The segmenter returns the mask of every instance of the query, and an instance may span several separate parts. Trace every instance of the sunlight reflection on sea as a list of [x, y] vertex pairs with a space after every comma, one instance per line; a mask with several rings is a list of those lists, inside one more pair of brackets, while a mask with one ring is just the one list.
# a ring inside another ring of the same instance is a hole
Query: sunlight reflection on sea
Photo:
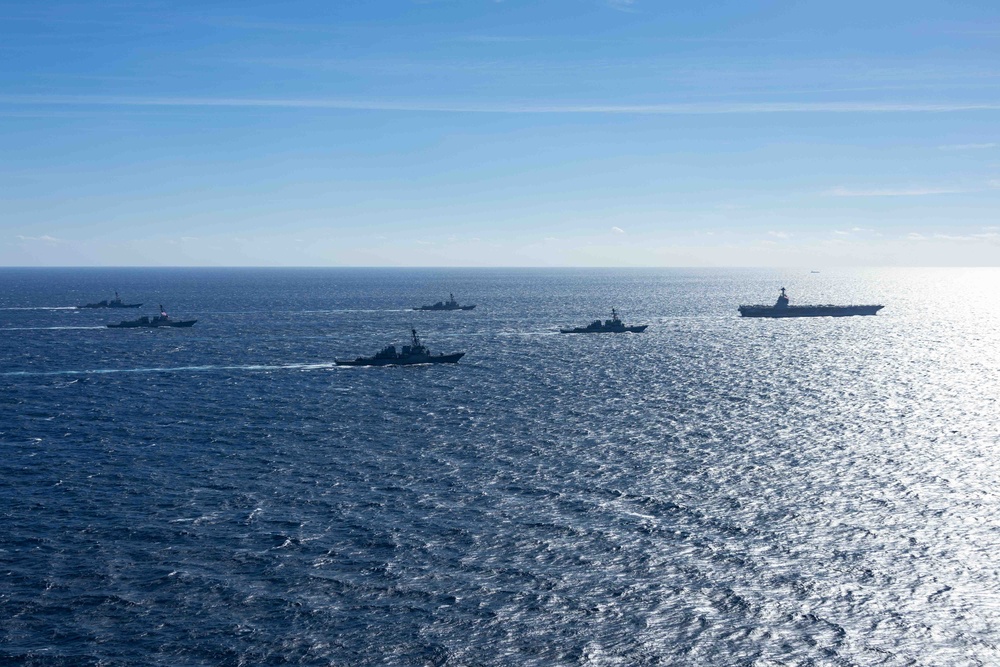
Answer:
[[[0, 657], [30, 664], [418, 664], [494, 665], [989, 664], [1000, 661], [1000, 577], [993, 561], [1000, 546], [1000, 299], [1000, 271], [943, 269], [795, 272], [683, 270], [132, 270], [0, 270], [0, 479], [0, 574]], [[138, 331], [102, 328], [116, 313], [44, 309], [101, 299], [110, 288], [200, 320], [191, 330]], [[403, 341], [412, 325], [435, 352], [467, 351], [457, 367], [335, 368], [330, 362]], [[796, 303], [884, 303], [876, 317], [743, 320], [736, 305], [772, 301], [783, 285]], [[605, 315], [615, 305], [628, 322], [651, 324], [642, 335], [576, 336], [552, 332]], [[480, 305], [466, 314], [407, 311], [448, 294]]]

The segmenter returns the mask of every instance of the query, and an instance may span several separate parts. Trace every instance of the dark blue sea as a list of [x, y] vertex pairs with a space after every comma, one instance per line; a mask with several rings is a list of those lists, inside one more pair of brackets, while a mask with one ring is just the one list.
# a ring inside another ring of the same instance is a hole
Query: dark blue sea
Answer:
[[[603, 665], [1000, 665], [1000, 270], [922, 269], [811, 271], [720, 270], [4, 269], [0, 271], [0, 665]], [[875, 317], [744, 320], [735, 309], [741, 303], [772, 303], [783, 285], [794, 303], [882, 303]], [[335, 367], [334, 362], [405, 342], [413, 326], [433, 352], [467, 352], [459, 364], [400, 368]], [[562, 335], [555, 330], [609, 316], [615, 306], [627, 323], [650, 324], [644, 334]], [[191, 329], [107, 329], [104, 324], [155, 312], [160, 303], [176, 319], [198, 318]], [[138, 311], [75, 310], [71, 306], [113, 297], [145, 303]], [[448, 297], [478, 306], [471, 312], [414, 312], [408, 308]]]

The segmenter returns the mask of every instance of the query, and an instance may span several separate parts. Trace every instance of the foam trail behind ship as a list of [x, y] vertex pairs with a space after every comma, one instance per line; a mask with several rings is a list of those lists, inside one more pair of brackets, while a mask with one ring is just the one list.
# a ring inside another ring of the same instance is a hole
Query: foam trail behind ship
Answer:
[[226, 371], [261, 371], [341, 369], [333, 363], [306, 363], [271, 365], [263, 364], [235, 365], [213, 365], [170, 367], [158, 367], [107, 369], [73, 369], [50, 371], [21, 371], [0, 373], [0, 377], [36, 377], [70, 375], [93, 375], [127, 373], [172, 373]]

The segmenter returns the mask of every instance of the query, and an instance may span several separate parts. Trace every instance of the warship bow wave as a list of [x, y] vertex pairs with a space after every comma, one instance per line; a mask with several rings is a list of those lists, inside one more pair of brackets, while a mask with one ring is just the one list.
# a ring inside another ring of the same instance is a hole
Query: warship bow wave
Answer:
[[182, 321], [172, 320], [161, 305], [159, 315], [153, 317], [143, 316], [135, 320], [127, 321], [123, 321], [117, 324], [107, 324], [107, 328], [157, 328], [168, 327], [181, 328], [193, 326], [197, 320], [190, 320]]
[[449, 301], [441, 302], [439, 301], [432, 305], [426, 305], [418, 307], [414, 307], [413, 310], [424, 311], [444, 311], [461, 310], [466, 311], [474, 309], [477, 305], [469, 305], [463, 306], [458, 304], [453, 294], [449, 294]]
[[114, 300], [103, 300], [96, 303], [92, 303], [81, 306], [77, 306], [78, 309], [118, 308], [139, 308], [143, 303], [127, 304], [121, 300], [117, 291], [116, 290]]
[[845, 306], [825, 305], [791, 306], [784, 287], [782, 287], [778, 299], [774, 306], [758, 305], [741, 305], [738, 309], [742, 317], [766, 317], [771, 318], [794, 317], [813, 317], [832, 316], [836, 317], [862, 315], [875, 315], [884, 305], [849, 305]]
[[348, 366], [388, 366], [447, 363], [457, 363], [465, 354], [464, 352], [432, 355], [428, 349], [421, 342], [415, 329], [411, 329], [411, 344], [402, 346], [401, 352], [397, 352], [396, 347], [392, 345], [386, 347], [371, 357], [359, 357], [354, 360], [335, 360], [335, 365]]
[[625, 325], [619, 318], [616, 310], [612, 308], [612, 318], [604, 321], [596, 320], [585, 327], [581, 327], [560, 329], [560, 333], [621, 333], [626, 332], [641, 333], [650, 325]]

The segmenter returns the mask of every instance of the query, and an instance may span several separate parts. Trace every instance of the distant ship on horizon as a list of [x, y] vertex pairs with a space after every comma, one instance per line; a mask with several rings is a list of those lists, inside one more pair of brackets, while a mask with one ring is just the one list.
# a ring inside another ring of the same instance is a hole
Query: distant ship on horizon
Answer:
[[791, 306], [785, 288], [781, 287], [778, 299], [774, 306], [760, 305], [740, 305], [738, 309], [742, 317], [762, 317], [773, 318], [796, 317], [814, 317], [831, 316], [836, 317], [862, 315], [874, 315], [885, 306], [881, 305], [849, 305], [845, 306], [831, 305], [819, 305]]

